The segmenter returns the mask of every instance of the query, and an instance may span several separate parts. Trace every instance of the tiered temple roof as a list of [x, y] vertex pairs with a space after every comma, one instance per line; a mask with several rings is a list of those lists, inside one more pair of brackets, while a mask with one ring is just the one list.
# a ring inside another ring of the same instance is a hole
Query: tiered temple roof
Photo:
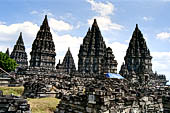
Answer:
[[[138, 79], [141, 79], [141, 75], [140, 77], [139, 74], [149, 74], [149, 75], [153, 73], [152, 70], [152, 65], [151, 61], [152, 57], [151, 58], [150, 52], [146, 44], [146, 42], [144, 38], [142, 33], [141, 32], [138, 27], [138, 25], [136, 25], [136, 27], [133, 33], [132, 37], [130, 41], [129, 46], [126, 52], [126, 56], [124, 58], [125, 62], [121, 67], [120, 74], [124, 76], [126, 78], [132, 78], [132, 76], [139, 77]], [[147, 79], [148, 79], [148, 77], [144, 78]]]
[[102, 67], [104, 73], [117, 73], [117, 66], [118, 64], [116, 60], [114, 60], [115, 57], [113, 53], [111, 48], [109, 46], [106, 50], [106, 52], [102, 61], [103, 65], [103, 69]]
[[55, 68], [55, 57], [56, 55], [55, 50], [55, 46], [53, 41], [51, 31], [50, 33], [50, 28], [48, 24], [47, 15], [46, 15], [44, 20], [40, 28], [40, 29], [37, 34], [36, 38], [33, 43], [32, 46], [32, 50], [30, 54], [31, 54], [30, 67], [42, 67], [51, 69]]
[[83, 38], [83, 43], [80, 47], [79, 53], [78, 58], [79, 56], [78, 67], [78, 71], [82, 73], [92, 73], [99, 74], [103, 73], [102, 65], [104, 58], [103, 60], [105, 53], [106, 55], [106, 46], [105, 41], [104, 41], [99, 28], [97, 22], [95, 18], [91, 30], [89, 27], [89, 29], [84, 39]]
[[61, 69], [65, 72], [69, 74], [70, 74], [76, 71], [76, 69], [75, 65], [74, 60], [71, 53], [70, 48], [68, 48], [68, 50], [63, 60], [62, 64], [61, 65], [59, 60], [59, 63], [58, 63], [56, 68], [59, 69]]
[[[20, 35], [16, 43], [16, 45], [15, 45], [11, 54], [10, 57], [16, 61], [20, 68], [21, 67], [27, 67], [28, 65], [27, 59], [27, 55], [25, 51], [25, 48], [22, 36], [22, 33], [20, 33]], [[7, 50], [8, 51], [7, 54], [9, 54], [9, 51]]]

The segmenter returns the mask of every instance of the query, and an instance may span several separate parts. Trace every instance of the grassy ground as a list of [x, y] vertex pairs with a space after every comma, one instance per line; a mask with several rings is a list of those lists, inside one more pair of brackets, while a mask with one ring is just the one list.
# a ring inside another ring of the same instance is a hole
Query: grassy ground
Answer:
[[55, 110], [57, 105], [58, 105], [58, 104], [60, 100], [55, 98], [49, 97], [47, 98], [33, 99], [27, 99], [29, 104], [30, 104], [32, 113], [54, 113]]
[[8, 95], [12, 94], [17, 96], [21, 96], [24, 90], [24, 87], [0, 87], [0, 90], [2, 90], [4, 95]]
[[[30, 104], [32, 113], [54, 113], [55, 110], [57, 105], [58, 105], [58, 104], [60, 100], [56, 98], [49, 97], [47, 98], [42, 98], [38, 99], [40, 98], [34, 99], [27, 98], [29, 99], [27, 99], [29, 104]], [[0, 87], [0, 90], [2, 90], [4, 95], [8, 95], [12, 94], [17, 96], [21, 96], [24, 90], [24, 87]]]

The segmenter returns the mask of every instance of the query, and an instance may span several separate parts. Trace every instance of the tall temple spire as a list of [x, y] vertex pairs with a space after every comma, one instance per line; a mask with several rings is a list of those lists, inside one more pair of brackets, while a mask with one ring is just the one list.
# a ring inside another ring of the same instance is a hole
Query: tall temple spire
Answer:
[[[133, 73], [131, 72], [138, 74], [139, 78], [140, 77], [139, 74], [143, 74], [145, 73], [150, 74], [154, 73], [152, 71], [152, 65], [151, 61], [152, 57], [150, 56], [150, 52], [146, 44], [146, 42], [143, 36], [143, 35], [139, 29], [137, 24], [136, 23], [136, 27], [133, 33], [132, 37], [130, 41], [129, 46], [126, 52], [126, 56], [124, 57], [125, 63], [122, 67], [119, 73], [123, 75], [124, 77], [131, 78], [131, 74], [129, 73]], [[128, 73], [129, 75], [126, 74]], [[127, 73], [124, 73], [125, 72]]]
[[79, 53], [78, 55], [79, 59], [78, 64], [78, 71], [82, 73], [90, 73], [101, 74], [103, 72], [102, 67], [103, 64], [102, 60], [104, 60], [104, 56], [107, 52], [106, 53], [106, 48], [105, 41], [104, 41], [99, 28], [97, 24], [97, 20], [95, 18], [94, 21], [92, 25], [91, 29], [89, 28], [87, 33], [83, 40], [83, 44], [80, 47]]
[[21, 31], [18, 39], [16, 43], [16, 44], [23, 45], [24, 45], [23, 38], [22, 37], [22, 33]]
[[55, 50], [55, 46], [53, 41], [51, 31], [50, 33], [50, 28], [48, 24], [48, 22], [47, 15], [46, 15], [44, 20], [40, 28], [40, 29], [37, 34], [36, 38], [33, 43], [32, 46], [32, 50], [30, 54], [31, 54], [30, 67], [40, 67], [54, 69], [55, 63], [55, 57], [56, 55]]
[[97, 20], [95, 18], [94, 21], [92, 25], [94, 27], [98, 27]]
[[22, 32], [20, 32], [20, 34], [15, 46], [14, 47], [12, 52], [11, 53], [10, 57], [14, 59], [17, 63], [19, 66], [20, 67], [22, 68], [23, 66], [23, 68], [28, 66], [27, 57], [27, 53], [26, 55], [24, 43], [22, 36]]
[[100, 30], [98, 26], [97, 21], [95, 18], [94, 21], [92, 25], [91, 31], [94, 32], [100, 32]]
[[46, 14], [42, 24], [40, 28], [41, 30], [45, 30], [50, 31], [50, 26], [49, 28], [47, 16]]
[[127, 49], [127, 54], [132, 55], [132, 56], [135, 55], [146, 57], [147, 55], [147, 57], [151, 57], [150, 54], [149, 49], [147, 47], [146, 42], [143, 36], [143, 35], [139, 29], [137, 24], [136, 23], [136, 27], [133, 33], [132, 37], [130, 41], [128, 51]]
[[138, 24], [136, 24], [136, 28], [134, 29], [138, 29]]

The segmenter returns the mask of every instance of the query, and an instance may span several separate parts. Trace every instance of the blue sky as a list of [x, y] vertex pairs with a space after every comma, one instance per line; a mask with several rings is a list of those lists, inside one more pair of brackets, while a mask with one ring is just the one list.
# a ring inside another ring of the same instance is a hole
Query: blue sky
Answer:
[[156, 71], [160, 74], [165, 74], [170, 81], [170, 69], [169, 71], [170, 63], [170, 16], [169, 12], [170, 6], [170, 0], [35, 0], [1, 0], [0, 3], [0, 51], [6, 52], [6, 48], [9, 48], [11, 52], [20, 32], [22, 31], [28, 57], [30, 58], [31, 45], [36, 36], [36, 34], [44, 18], [44, 15], [47, 14], [53, 37], [55, 43], [57, 56], [56, 59], [56, 63], [60, 59], [62, 60], [66, 51], [70, 47], [76, 63], [78, 59], [77, 56], [79, 49], [82, 40], [92, 23], [94, 18], [96, 18], [107, 46], [110, 46], [113, 50], [115, 56], [119, 63], [118, 68], [119, 68], [123, 61], [128, 44], [129, 40], [131, 37], [137, 23], [147, 42], [149, 48], [153, 57], [152, 61], [153, 65], [153, 71]]

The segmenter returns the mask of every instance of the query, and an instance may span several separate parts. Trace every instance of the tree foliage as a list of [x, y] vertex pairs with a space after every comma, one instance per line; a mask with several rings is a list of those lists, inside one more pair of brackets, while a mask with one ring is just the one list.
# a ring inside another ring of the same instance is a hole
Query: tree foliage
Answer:
[[15, 70], [17, 65], [16, 61], [10, 58], [7, 54], [0, 52], [0, 67], [5, 70], [5, 71], [10, 72]]

